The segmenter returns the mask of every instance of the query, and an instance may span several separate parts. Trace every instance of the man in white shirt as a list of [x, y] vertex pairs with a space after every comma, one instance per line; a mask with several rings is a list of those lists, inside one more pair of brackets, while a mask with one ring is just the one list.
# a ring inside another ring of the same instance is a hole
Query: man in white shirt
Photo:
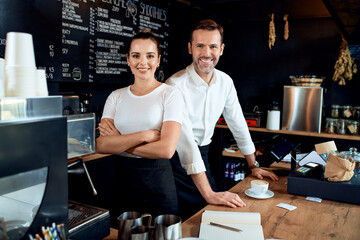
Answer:
[[165, 82], [174, 86], [180, 90], [184, 98], [186, 109], [181, 135], [177, 148], [177, 155], [172, 159], [173, 169], [176, 181], [180, 208], [180, 214], [183, 218], [187, 218], [204, 206], [206, 202], [211, 204], [224, 205], [235, 208], [246, 206], [237, 194], [228, 192], [215, 192], [215, 183], [210, 173], [208, 161], [208, 147], [211, 141], [217, 121], [222, 114], [248, 164], [253, 176], [262, 179], [268, 177], [273, 180], [279, 180], [274, 173], [261, 169], [255, 158], [255, 147], [253, 143], [239, 103], [235, 87], [231, 78], [224, 72], [214, 69], [224, 49], [223, 36], [223, 28], [211, 20], [202, 20], [193, 29], [190, 42], [188, 44], [188, 49], [193, 59], [193, 63], [185, 69], [176, 73]]

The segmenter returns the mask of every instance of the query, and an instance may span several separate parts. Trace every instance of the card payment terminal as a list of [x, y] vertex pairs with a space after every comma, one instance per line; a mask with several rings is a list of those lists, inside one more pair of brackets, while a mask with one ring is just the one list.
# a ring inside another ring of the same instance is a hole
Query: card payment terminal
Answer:
[[320, 170], [322, 165], [313, 162], [309, 162], [303, 166], [297, 167], [295, 170], [296, 175], [305, 176], [312, 175], [319, 171]]

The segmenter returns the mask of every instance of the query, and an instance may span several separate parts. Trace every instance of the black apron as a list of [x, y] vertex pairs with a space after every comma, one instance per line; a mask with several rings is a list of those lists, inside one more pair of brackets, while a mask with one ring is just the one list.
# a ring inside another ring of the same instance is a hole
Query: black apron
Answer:
[[[207, 205], [207, 203], [198, 190], [196, 186], [192, 180], [190, 174], [189, 176], [181, 165], [178, 154], [176, 152], [171, 160], [171, 164], [173, 169], [174, 174], [179, 206], [179, 210], [178, 214], [182, 219], [184, 221], [198, 211]], [[213, 190], [216, 191], [215, 181], [212, 176], [210, 172], [210, 168], [208, 160], [209, 145], [199, 147], [200, 152], [205, 165], [206, 170], [206, 174], [210, 184]]]
[[178, 206], [175, 183], [170, 160], [166, 159], [151, 159], [139, 158], [121, 157], [119, 156], [115, 164], [116, 166], [116, 178], [118, 189], [116, 199], [116, 212], [114, 217], [118, 217], [122, 213], [126, 211], [137, 211], [143, 213], [148, 213], [152, 215], [153, 219], [157, 216], [163, 214], [176, 214], [178, 211]]

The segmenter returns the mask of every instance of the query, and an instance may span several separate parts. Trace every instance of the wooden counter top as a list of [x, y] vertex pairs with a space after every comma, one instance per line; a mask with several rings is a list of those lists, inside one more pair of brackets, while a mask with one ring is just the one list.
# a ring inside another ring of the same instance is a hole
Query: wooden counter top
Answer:
[[[201, 218], [201, 214], [204, 210], [225, 211], [250, 212], [259, 212], [261, 215], [261, 222], [263, 229], [265, 239], [284, 239], [295, 240], [312, 239], [316, 240], [325, 239], [360, 239], [360, 206], [358, 205], [344, 203], [326, 200], [323, 199], [321, 203], [314, 202], [305, 200], [305, 196], [300, 196], [288, 194], [286, 185], [287, 177], [280, 177], [280, 181], [270, 181], [269, 189], [275, 193], [274, 197], [264, 200], [260, 200], [249, 197], [244, 194], [244, 191], [250, 187], [250, 181], [254, 179], [251, 175], [229, 190], [238, 194], [245, 202], [247, 206], [243, 208], [238, 208], [234, 209], [226, 207], [211, 205], [210, 204], [187, 220], [182, 225], [182, 229], [183, 237], [198, 237]], [[292, 211], [275, 206], [280, 203], [290, 204], [298, 208]]]
[[[280, 177], [279, 181], [269, 181], [270, 184], [269, 189], [274, 192], [275, 196], [269, 199], [261, 200], [251, 198], [245, 195], [244, 191], [250, 187], [250, 180], [256, 179], [250, 176], [229, 190], [238, 194], [244, 200], [247, 205], [246, 207], [233, 209], [227, 207], [211, 205], [207, 206], [187, 220], [182, 225], [182, 234], [183, 238], [190, 237], [198, 237], [201, 219], [201, 215], [204, 210], [223, 211], [254, 212], [259, 212], [261, 215], [261, 222], [263, 229], [265, 239], [311, 240], [346, 239], [360, 239], [360, 206], [358, 205], [332, 201], [322, 199], [321, 203], [305, 200], [305, 196], [292, 195], [287, 193], [286, 187], [287, 177]], [[295, 210], [291, 211], [275, 206], [280, 203], [290, 204], [297, 207]], [[117, 229], [110, 229], [110, 235], [104, 239], [109, 240], [117, 240]]]
[[113, 155], [111, 154], [105, 154], [94, 153], [80, 157], [77, 157], [69, 159], [68, 158], [68, 163], [71, 163], [79, 159], [83, 159], [84, 162], [90, 161], [98, 159], [109, 156]]

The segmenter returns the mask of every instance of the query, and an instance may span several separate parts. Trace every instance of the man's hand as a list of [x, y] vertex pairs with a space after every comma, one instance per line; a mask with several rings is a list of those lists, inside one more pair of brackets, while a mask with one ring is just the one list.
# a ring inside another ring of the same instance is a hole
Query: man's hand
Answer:
[[251, 169], [252, 172], [252, 176], [257, 177], [255, 178], [264, 179], [262, 178], [267, 177], [271, 179], [272, 180], [276, 181], [278, 180], [278, 176], [274, 173], [270, 171], [265, 170], [260, 168], [255, 168]]
[[205, 172], [201, 172], [197, 174], [192, 174], [191, 177], [194, 183], [198, 189], [202, 196], [206, 201], [208, 204], [223, 205], [228, 206], [233, 208], [246, 206], [246, 205], [240, 198], [237, 194], [229, 192], [214, 192], [211, 187], [208, 180], [206, 175]]
[[214, 192], [212, 191], [211, 193], [205, 196], [205, 200], [210, 204], [220, 205], [224, 205], [232, 208], [241, 207], [245, 207], [246, 205], [241, 199], [238, 194], [229, 192]]
[[[253, 176], [257, 178], [262, 179], [265, 177], [267, 177], [271, 179], [272, 180], [276, 181], [278, 180], [278, 176], [274, 173], [270, 171], [265, 170], [257, 167], [251, 169], [252, 173], [252, 177]], [[255, 163], [256, 158], [254, 153], [248, 155], [244, 155], [247, 162], [249, 166], [253, 165], [254, 161]]]

